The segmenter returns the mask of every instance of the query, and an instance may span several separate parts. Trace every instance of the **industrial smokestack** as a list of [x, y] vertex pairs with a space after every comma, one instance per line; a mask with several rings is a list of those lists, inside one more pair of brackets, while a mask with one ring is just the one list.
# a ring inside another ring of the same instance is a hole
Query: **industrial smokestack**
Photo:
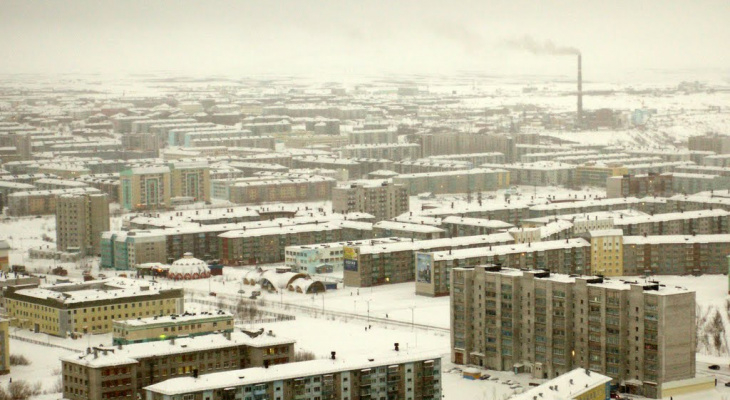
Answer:
[[582, 57], [580, 53], [578, 53], [577, 66], [578, 67], [577, 74], [577, 107], [576, 124], [578, 129], [583, 129], [583, 115], [582, 92]]

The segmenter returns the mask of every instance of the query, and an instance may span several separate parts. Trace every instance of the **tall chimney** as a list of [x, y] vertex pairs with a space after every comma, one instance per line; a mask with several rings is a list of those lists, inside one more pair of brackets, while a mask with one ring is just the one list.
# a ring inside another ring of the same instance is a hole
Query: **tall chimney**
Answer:
[[578, 63], [577, 78], [577, 109], [576, 124], [578, 129], [583, 129], [583, 115], [582, 92], [582, 56], [579, 52], [577, 63]]

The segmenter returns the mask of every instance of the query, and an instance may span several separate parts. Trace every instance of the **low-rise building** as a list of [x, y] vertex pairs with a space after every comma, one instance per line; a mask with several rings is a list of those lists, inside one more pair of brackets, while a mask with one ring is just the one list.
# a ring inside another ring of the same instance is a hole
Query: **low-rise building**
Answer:
[[132, 344], [113, 347], [96, 347], [88, 349], [84, 355], [75, 354], [61, 358], [62, 366], [63, 397], [70, 400], [90, 400], [105, 399], [120, 400], [132, 398], [142, 398], [144, 387], [178, 377], [187, 376], [203, 376], [207, 374], [244, 368], [284, 364], [290, 362], [294, 354], [294, 340], [270, 336], [265, 334], [253, 335], [243, 332], [226, 333]]
[[145, 387], [148, 400], [205, 399], [213, 400], [246, 399], [354, 399], [429, 400], [442, 399], [441, 362], [439, 357], [393, 353], [373, 356], [342, 359], [332, 351], [332, 358], [306, 361], [273, 366], [266, 368], [251, 368], [193, 377], [176, 378]]
[[443, 219], [441, 225], [448, 233], [452, 237], [482, 235], [490, 234], [509, 229], [515, 225], [502, 221], [486, 219], [454, 216], [450, 216]]
[[178, 314], [183, 312], [183, 289], [170, 288], [159, 284], [122, 278], [115, 278], [107, 280], [78, 283], [48, 285], [30, 289], [18, 288], [8, 288], [5, 293], [5, 304], [13, 325], [43, 333], [61, 337], [66, 337], [72, 334], [90, 333], [95, 334], [112, 332], [112, 321], [117, 320], [166, 314]]
[[344, 246], [374, 245], [384, 243], [393, 243], [405, 241], [410, 241], [410, 239], [395, 237], [389, 237], [387, 238], [381, 238], [352, 241], [344, 241], [328, 243], [319, 243], [307, 245], [286, 246], [285, 251], [285, 265], [293, 271], [307, 273], [311, 275], [316, 274], [336, 272], [342, 272], [344, 263]]
[[225, 311], [219, 310], [215, 312], [187, 313], [155, 316], [143, 318], [113, 321], [112, 340], [114, 345], [122, 345], [162, 340], [169, 340], [180, 337], [191, 337], [221, 332], [234, 332], [234, 319], [232, 314]]
[[642, 235], [680, 235], [703, 234], [718, 234], [727, 233], [730, 226], [730, 212], [720, 209], [678, 212], [621, 218], [614, 219], [614, 226], [623, 230], [625, 236]]
[[724, 264], [725, 260], [730, 253], [730, 234], [717, 234], [703, 235], [694, 235], [630, 236], [623, 236], [623, 274], [627, 276], [644, 275], [679, 275], [722, 274], [727, 272]]

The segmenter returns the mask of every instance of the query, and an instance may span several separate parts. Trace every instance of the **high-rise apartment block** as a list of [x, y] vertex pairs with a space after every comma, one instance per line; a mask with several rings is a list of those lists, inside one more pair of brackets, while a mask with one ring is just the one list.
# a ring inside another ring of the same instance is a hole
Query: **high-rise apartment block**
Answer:
[[337, 187], [333, 189], [332, 194], [334, 212], [345, 214], [352, 212], [363, 212], [373, 215], [377, 221], [393, 218], [408, 211], [409, 209], [409, 197], [407, 189], [404, 185], [396, 184], [386, 181], [365, 181], [368, 183], [354, 183], [350, 185]]
[[170, 164], [171, 197], [186, 197], [191, 198], [195, 201], [210, 201], [210, 170], [207, 162], [175, 162]]
[[145, 167], [135, 167], [124, 170], [120, 173], [120, 201], [123, 208], [134, 211], [167, 208], [171, 206], [171, 185], [170, 168], [166, 166], [149, 166]]
[[101, 233], [110, 229], [110, 223], [108, 197], [105, 193], [87, 193], [85, 194], [70, 194], [58, 196], [56, 203], [56, 230], [57, 250], [65, 252], [79, 252], [84, 255], [99, 255], [101, 251]]
[[654, 282], [628, 282], [598, 277], [574, 277], [537, 270], [525, 271], [488, 265], [452, 269], [451, 282], [451, 327], [452, 361], [457, 364], [470, 364], [498, 370], [530, 371], [535, 376], [541, 378], [555, 377], [580, 367], [601, 373], [628, 387], [630, 392], [656, 398], [665, 382], [694, 378], [695, 374], [696, 327], [695, 323], [695, 293], [681, 288], [664, 286]]

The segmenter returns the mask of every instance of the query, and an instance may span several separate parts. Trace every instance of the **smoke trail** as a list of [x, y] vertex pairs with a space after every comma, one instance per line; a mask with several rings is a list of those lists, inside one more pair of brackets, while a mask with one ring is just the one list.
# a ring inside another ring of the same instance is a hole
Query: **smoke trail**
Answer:
[[574, 47], [559, 46], [549, 40], [542, 42], [537, 40], [530, 36], [524, 36], [520, 38], [505, 41], [505, 43], [508, 47], [516, 49], [524, 50], [536, 55], [580, 55], [580, 50]]

